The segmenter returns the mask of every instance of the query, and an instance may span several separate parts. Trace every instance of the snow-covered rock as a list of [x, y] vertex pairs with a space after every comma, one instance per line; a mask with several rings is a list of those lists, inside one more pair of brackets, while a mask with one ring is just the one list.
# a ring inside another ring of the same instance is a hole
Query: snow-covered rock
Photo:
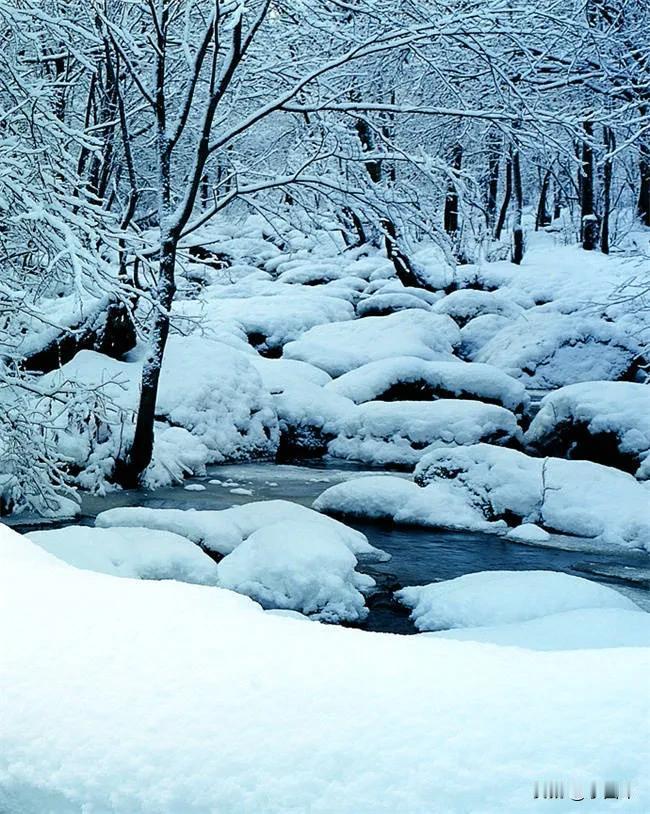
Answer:
[[477, 317], [468, 322], [461, 330], [461, 343], [459, 349], [460, 357], [472, 362], [480, 350], [505, 327], [511, 324], [513, 320], [496, 314], [486, 314]]
[[210, 585], [217, 585], [217, 566], [200, 548], [185, 537], [171, 532], [134, 527], [108, 528], [95, 528], [84, 526], [70, 526], [51, 530], [31, 532], [28, 536], [36, 544], [58, 558], [78, 568], [123, 577], [157, 580], [172, 579], [186, 582]]
[[412, 610], [411, 617], [419, 630], [431, 630], [504, 624], [524, 621], [572, 610], [590, 608], [616, 608], [628, 610], [639, 610], [634, 602], [613, 589], [580, 577], [552, 571], [486, 571], [462, 575], [454, 579], [421, 586], [406, 587], [395, 593], [396, 598]]
[[618, 467], [641, 476], [650, 477], [650, 466], [643, 463], [650, 457], [650, 386], [628, 382], [590, 381], [564, 387], [546, 396], [526, 435], [526, 442], [539, 453], [594, 461]]
[[212, 552], [224, 555], [231, 553], [240, 543], [258, 530], [270, 525], [280, 523], [308, 523], [319, 526], [327, 531], [332, 530], [358, 559], [383, 560], [390, 558], [384, 552], [371, 545], [363, 534], [300, 504], [282, 500], [269, 500], [249, 503], [223, 510], [205, 510], [155, 509], [140, 507], [127, 507], [111, 509], [99, 514], [96, 519], [96, 526], [104, 528], [140, 526], [144, 528], [166, 530], [182, 535]]
[[329, 443], [328, 452], [335, 457], [381, 465], [413, 466], [426, 453], [439, 447], [478, 443], [484, 441], [500, 444], [515, 443], [522, 439], [515, 415], [502, 407], [466, 400], [440, 399], [432, 402], [414, 401], [379, 401], [367, 402], [356, 407], [343, 424], [338, 435]]
[[454, 347], [460, 342], [459, 329], [450, 317], [419, 310], [408, 310], [385, 316], [368, 317], [346, 322], [337, 322], [312, 328], [295, 341], [287, 344], [284, 349], [284, 357], [308, 362], [324, 370], [334, 377], [372, 361], [398, 356], [412, 356], [428, 360], [451, 359]]
[[356, 312], [359, 317], [374, 316], [383, 316], [405, 310], [413, 309], [430, 310], [430, 305], [420, 298], [411, 294], [400, 291], [385, 291], [381, 290], [364, 298], [357, 303]]
[[551, 614], [522, 622], [465, 628], [457, 628], [425, 634], [432, 637], [450, 640], [480, 642], [512, 647], [547, 651], [597, 649], [631, 647], [650, 648], [650, 614], [640, 611], [616, 608], [589, 608]]
[[517, 320], [501, 330], [474, 355], [473, 361], [488, 363], [500, 368], [521, 381], [529, 388], [553, 388], [593, 379], [616, 380], [624, 378], [634, 371], [639, 352], [639, 341], [618, 325], [595, 317], [576, 314], [566, 314], [542, 308], [529, 310]]
[[521, 412], [527, 404], [529, 399], [522, 384], [494, 366], [456, 361], [427, 361], [413, 357], [396, 357], [368, 363], [333, 380], [326, 385], [326, 389], [352, 400], [357, 404], [370, 401], [431, 400], [441, 398], [455, 398], [474, 399], [502, 406], [511, 411]]
[[331, 377], [324, 371], [312, 365], [295, 360], [280, 358], [276, 359], [253, 355], [249, 360], [259, 373], [265, 390], [272, 394], [281, 392], [290, 387], [299, 387], [305, 383], [322, 386], [331, 381]]
[[319, 620], [330, 622], [361, 622], [368, 614], [363, 594], [375, 586], [373, 579], [356, 571], [357, 560], [347, 545], [338, 528], [304, 520], [273, 523], [264, 526], [253, 533], [218, 564], [219, 584], [223, 587], [248, 595], [264, 607], [294, 610]]
[[590, 538], [597, 544], [650, 549], [650, 510], [647, 491], [630, 475], [616, 469], [585, 461], [571, 461], [555, 458], [532, 458], [518, 451], [482, 444], [474, 446], [435, 450], [421, 460], [415, 472], [415, 482], [434, 490], [442, 486], [459, 490], [469, 505], [479, 509], [487, 520], [505, 519], [511, 524], [519, 521], [536, 524], [550, 531]]
[[2, 526], [0, 530], [0, 654], [0, 808], [8, 814], [107, 812], [114, 814], [201, 814], [212, 811], [246, 814], [286, 814], [288, 809], [317, 814], [425, 814], [435, 808], [448, 814], [485, 811], [486, 799], [495, 811], [534, 814], [543, 804], [531, 796], [535, 779], [563, 777], [570, 766], [573, 780], [582, 785], [623, 772], [633, 787], [632, 799], [621, 804], [632, 814], [648, 810], [647, 733], [639, 723], [647, 713], [648, 651], [640, 648], [543, 653], [426, 636], [388, 636], [282, 618], [234, 592], [168, 581], [125, 580], [72, 568]]
[[469, 289], [454, 290], [434, 305], [432, 309], [435, 313], [446, 314], [453, 318], [462, 329], [465, 325], [475, 318], [486, 315], [497, 315], [513, 321], [525, 311], [522, 306], [504, 293], [498, 292]]
[[533, 544], [543, 544], [551, 540], [551, 535], [547, 531], [532, 523], [524, 523], [512, 529], [506, 534], [506, 538], [517, 542]]

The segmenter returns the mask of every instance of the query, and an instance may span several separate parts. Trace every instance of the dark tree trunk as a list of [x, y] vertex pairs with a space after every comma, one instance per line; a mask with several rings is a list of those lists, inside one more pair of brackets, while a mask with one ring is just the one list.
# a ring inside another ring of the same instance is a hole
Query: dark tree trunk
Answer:
[[497, 241], [501, 239], [502, 230], [503, 230], [512, 195], [512, 163], [510, 157], [506, 158], [505, 173], [504, 195], [495, 231], [495, 238]]
[[401, 251], [396, 238], [396, 229], [394, 223], [389, 219], [384, 219], [381, 224], [384, 234], [386, 254], [388, 258], [392, 263], [395, 269], [396, 274], [401, 283], [406, 287], [426, 287], [418, 277], [414, 271], [411, 263], [408, 257]]
[[551, 217], [549, 216], [547, 203], [548, 201], [548, 194], [551, 177], [551, 168], [548, 168], [545, 173], [541, 185], [539, 200], [537, 209], [535, 229], [537, 231], [547, 225], [551, 222]]
[[512, 262], [517, 265], [521, 264], [524, 254], [524, 246], [523, 225], [522, 221], [523, 213], [523, 191], [521, 174], [520, 155], [518, 148], [513, 151], [512, 160], [512, 168], [513, 186], [515, 201], [515, 210], [513, 228], [513, 239]]
[[581, 179], [581, 232], [582, 246], [584, 250], [591, 251], [597, 248], [599, 228], [594, 206], [594, 158], [592, 141], [593, 137], [593, 124], [589, 121], [585, 121], [583, 125], [585, 136], [582, 142], [582, 149], [581, 162], [582, 166]]
[[601, 250], [604, 254], [608, 254], [610, 250], [610, 234], [609, 225], [611, 209], [611, 193], [613, 170], [613, 159], [612, 154], [616, 146], [615, 136], [613, 130], [609, 127], [605, 126], [603, 130], [603, 136], [606, 155], [603, 171], [603, 208], [600, 241], [600, 246]]
[[[367, 241], [367, 237], [361, 220], [356, 212], [350, 207], [345, 206], [342, 211], [343, 221], [344, 226], [343, 230], [343, 236], [346, 243], [350, 248], [364, 245]], [[356, 237], [353, 241], [349, 235], [350, 230], [354, 231]]]
[[650, 144], [646, 142], [642, 142], [640, 146], [639, 165], [639, 173], [640, 181], [638, 202], [637, 205], [639, 217], [644, 225], [650, 227]]
[[486, 210], [486, 218], [488, 231], [492, 233], [495, 223], [496, 217], [499, 175], [500, 167], [498, 145], [495, 138], [490, 141], [488, 161], [488, 180]]
[[162, 363], [170, 326], [170, 312], [176, 290], [174, 281], [177, 243], [176, 238], [169, 238], [162, 244], [156, 300], [157, 306], [157, 313], [150, 338], [150, 352], [143, 366], [140, 397], [134, 436], [127, 455], [116, 463], [114, 478], [123, 488], [135, 488], [139, 486], [144, 472], [152, 460], [154, 441], [155, 410]]
[[458, 144], [453, 147], [451, 162], [451, 173], [452, 177], [449, 181], [445, 200], [443, 221], [445, 232], [452, 237], [456, 237], [459, 226], [459, 199], [456, 180], [461, 168], [462, 162], [462, 145]]

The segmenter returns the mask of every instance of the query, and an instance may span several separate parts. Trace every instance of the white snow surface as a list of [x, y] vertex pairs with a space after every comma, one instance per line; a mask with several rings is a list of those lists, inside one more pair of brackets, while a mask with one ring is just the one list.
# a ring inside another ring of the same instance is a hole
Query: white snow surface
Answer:
[[616, 608], [628, 610], [639, 610], [635, 603], [612, 588], [583, 578], [559, 572], [541, 571], [488, 571], [466, 574], [454, 579], [421, 586], [406, 587], [394, 593], [397, 600], [412, 610], [411, 617], [419, 630], [431, 630], [496, 625], [520, 622], [578, 609], [591, 608]]
[[58, 558], [78, 568], [123, 577], [158, 580], [171, 579], [198, 584], [217, 585], [217, 565], [196, 545], [185, 537], [171, 532], [135, 527], [107, 528], [96, 528], [84, 526], [69, 526], [63, 528], [32, 532], [28, 535], [30, 540]]
[[501, 443], [521, 440], [521, 433], [515, 416], [503, 407], [470, 400], [440, 399], [436, 401], [372, 401], [357, 406], [342, 423], [338, 436], [331, 441], [328, 448], [329, 453], [336, 457], [379, 465], [414, 465], [428, 452], [439, 447], [472, 444], [482, 441]]
[[643, 465], [650, 455], [650, 386], [628, 382], [589, 381], [564, 387], [544, 397], [539, 410], [526, 434], [526, 443], [542, 449], [552, 441], [559, 425], [582, 425], [591, 436], [604, 433], [617, 437], [619, 452], [635, 456], [639, 462], [638, 475], [650, 477], [650, 468]]
[[[290, 811], [318, 814], [429, 814], [433, 809], [450, 814], [538, 811], [541, 804], [531, 795], [535, 780], [566, 777], [586, 787], [594, 778], [623, 778], [632, 782], [633, 796], [624, 809], [640, 814], [649, 806], [647, 717], [649, 649], [631, 647], [544, 653], [426, 636], [402, 637], [301, 622], [265, 612], [247, 598], [225, 590], [170, 581], [158, 582], [122, 579], [72, 568], [5, 528], [0, 529], [0, 722], [0, 809], [7, 814], [210, 814], [286, 814]], [[571, 811], [572, 801], [555, 801], [556, 811]]]
[[[441, 392], [441, 397], [464, 397], [496, 403], [512, 411], [520, 411], [526, 406], [529, 400], [524, 387], [520, 382], [491, 365], [453, 361], [427, 361], [412, 357], [396, 357], [368, 363], [333, 380], [325, 385], [326, 389], [348, 398], [357, 403], [368, 402], [379, 398], [396, 385], [416, 384]], [[426, 394], [422, 400], [428, 400]]]
[[99, 514], [96, 519], [96, 526], [104, 528], [141, 526], [145, 528], [167, 530], [184, 536], [211, 551], [225, 555], [230, 553], [244, 540], [260, 529], [278, 523], [306, 523], [323, 528], [325, 533], [337, 534], [350, 551], [358, 558], [384, 560], [390, 557], [370, 544], [364, 534], [302, 505], [283, 500], [269, 500], [252, 502], [222, 510], [206, 510], [156, 509], [140, 507], [127, 507], [110, 509]]
[[535, 619], [507, 624], [453, 629], [426, 634], [432, 637], [465, 641], [491, 643], [503, 646], [549, 651], [585, 649], [598, 649], [628, 647], [650, 647], [650, 614], [640, 611], [615, 608], [588, 608], [547, 615]]
[[315, 619], [329, 622], [362, 621], [368, 613], [362, 592], [370, 590], [375, 584], [372, 578], [356, 571], [357, 560], [347, 545], [339, 527], [301, 520], [271, 523], [255, 531], [230, 554], [221, 561], [218, 568], [220, 586], [246, 594], [266, 608], [274, 608], [298, 611]]
[[302, 360], [322, 369], [332, 376], [338, 376], [369, 362], [399, 356], [412, 356], [429, 360], [451, 359], [454, 347], [460, 343], [459, 329], [450, 317], [419, 310], [407, 310], [385, 316], [370, 316], [351, 321], [318, 326], [308, 331], [299, 339], [286, 345], [283, 352], [286, 358]]

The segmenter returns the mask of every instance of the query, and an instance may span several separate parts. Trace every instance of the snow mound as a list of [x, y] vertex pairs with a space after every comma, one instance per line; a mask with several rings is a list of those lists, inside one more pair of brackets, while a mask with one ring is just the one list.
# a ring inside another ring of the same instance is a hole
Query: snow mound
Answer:
[[326, 372], [312, 365], [300, 361], [280, 358], [276, 359], [254, 355], [248, 359], [257, 370], [261, 378], [264, 389], [272, 394], [279, 393], [290, 387], [299, 387], [306, 383], [321, 386], [325, 385], [332, 379]]
[[478, 401], [441, 399], [433, 402], [410, 401], [368, 402], [358, 406], [344, 423], [338, 436], [330, 442], [328, 449], [330, 454], [336, 457], [381, 465], [391, 464], [411, 467], [426, 453], [441, 446], [472, 444], [482, 441], [505, 443], [517, 442], [522, 438], [515, 415], [502, 407], [484, 404]]
[[474, 361], [492, 364], [520, 380], [529, 388], [550, 389], [573, 383], [597, 379], [614, 380], [625, 378], [633, 372], [639, 352], [638, 343], [621, 326], [593, 317], [561, 313], [541, 308], [529, 311], [513, 323], [500, 331], [474, 356]]
[[551, 535], [547, 531], [532, 523], [524, 523], [510, 530], [505, 537], [518, 542], [534, 544], [543, 544], [551, 539]]
[[640, 611], [612, 608], [588, 608], [557, 613], [522, 622], [516, 622], [503, 625], [460, 628], [425, 634], [435, 638], [488, 643], [496, 645], [547, 651], [554, 650], [599, 649], [629, 647], [650, 647], [650, 614]]
[[286, 345], [284, 351], [284, 357], [308, 362], [324, 370], [332, 376], [338, 376], [371, 361], [398, 356], [412, 356], [424, 359], [450, 359], [454, 348], [460, 341], [459, 329], [450, 317], [419, 310], [408, 310], [386, 316], [365, 317], [351, 321], [318, 326], [308, 331], [299, 339]]
[[302, 505], [282, 500], [270, 500], [253, 502], [223, 510], [205, 510], [155, 509], [140, 507], [127, 507], [111, 509], [99, 514], [96, 519], [96, 526], [104, 528], [141, 526], [150, 529], [168, 530], [186, 537], [210, 551], [224, 555], [231, 553], [241, 542], [263, 527], [276, 523], [307, 522], [337, 534], [352, 553], [359, 559], [376, 560], [390, 559], [387, 554], [369, 543], [363, 534]]
[[600, 546], [619, 546], [650, 549], [650, 514], [647, 491], [630, 475], [615, 469], [586, 461], [571, 461], [555, 458], [532, 458], [518, 451], [482, 444], [474, 446], [435, 450], [421, 460], [415, 471], [415, 479], [418, 484], [435, 489], [441, 486], [458, 490], [468, 504], [481, 511], [486, 520], [494, 521], [504, 519], [510, 524], [533, 523], [550, 531], [590, 538]]
[[[615, 777], [622, 764], [634, 791], [625, 811], [647, 812], [647, 732], [639, 724], [647, 713], [648, 652], [640, 648], [544, 653], [424, 636], [399, 637], [304, 622], [266, 612], [248, 598], [229, 591], [169, 581], [126, 580], [71, 568], [7, 529], [0, 528], [0, 600], [4, 624], [0, 624], [0, 809], [9, 814], [108, 812], [115, 814], [201, 814], [208, 812], [284, 814], [289, 810], [319, 814], [427, 814], [433, 807], [448, 814], [485, 811], [485, 800], [493, 801], [492, 810], [528, 814], [539, 810], [540, 802], [531, 798], [535, 779], [564, 777], [568, 767], [577, 767], [571, 778], [583, 786], [595, 778]], [[458, 726], [469, 714], [473, 726]], [[549, 687], [554, 698], [549, 716]]]
[[215, 563], [193, 543], [183, 536], [170, 532], [133, 527], [111, 528], [95, 528], [83, 526], [70, 526], [57, 529], [33, 532], [28, 535], [30, 540], [56, 557], [78, 568], [123, 577], [156, 580], [171, 579], [185, 582], [212, 585], [217, 585], [217, 571]]
[[520, 412], [525, 408], [529, 399], [522, 384], [493, 366], [461, 362], [431, 362], [412, 357], [398, 357], [371, 362], [345, 374], [327, 384], [326, 389], [359, 403], [371, 401], [430, 400], [438, 398], [469, 398], [500, 405], [511, 411]]
[[496, 314], [487, 314], [477, 317], [468, 322], [461, 330], [461, 342], [458, 353], [466, 360], [473, 361], [480, 350], [504, 328], [512, 324], [512, 320]]
[[546, 396], [526, 435], [526, 442], [539, 453], [588, 460], [619, 467], [629, 472], [643, 474], [642, 464], [650, 457], [650, 386], [627, 382], [590, 381], [568, 386]]
[[429, 311], [430, 307], [424, 300], [411, 294], [400, 291], [384, 291], [380, 291], [363, 298], [357, 303], [356, 312], [359, 317], [374, 316], [383, 316], [401, 311], [412, 309], [418, 309]]
[[412, 609], [411, 617], [419, 630], [431, 630], [505, 624], [524, 621], [572, 610], [590, 608], [615, 608], [629, 610], [639, 610], [634, 602], [613, 589], [580, 577], [552, 571], [486, 571], [463, 575], [455, 579], [422, 586], [406, 587], [394, 593], [399, 602]]
[[450, 293], [434, 305], [432, 309], [434, 313], [446, 314], [453, 318], [462, 329], [473, 318], [487, 315], [497, 315], [512, 321], [520, 316], [524, 310], [522, 306], [504, 293], [471, 289], [461, 289]]
[[248, 595], [264, 607], [294, 610], [322, 621], [333, 622], [361, 622], [368, 614], [363, 593], [376, 585], [373, 579], [356, 571], [357, 561], [336, 528], [308, 521], [290, 521], [269, 524], [254, 532], [231, 553], [220, 562], [218, 569], [220, 586]]

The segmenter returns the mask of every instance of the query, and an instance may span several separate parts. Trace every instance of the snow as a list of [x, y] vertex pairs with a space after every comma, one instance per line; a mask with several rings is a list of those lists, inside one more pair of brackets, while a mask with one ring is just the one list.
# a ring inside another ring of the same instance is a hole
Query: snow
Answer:
[[612, 588], [579, 577], [552, 571], [485, 571], [467, 574], [454, 579], [422, 586], [405, 587], [395, 593], [396, 599], [412, 610], [411, 616], [418, 630], [430, 630], [497, 625], [521, 622], [573, 610], [589, 608], [615, 608], [638, 611], [636, 604]]
[[145, 528], [167, 530], [184, 536], [211, 551], [225, 555], [230, 553], [245, 539], [264, 527], [277, 523], [306, 522], [338, 535], [350, 551], [359, 559], [376, 560], [388, 560], [388, 555], [369, 544], [365, 535], [302, 505], [282, 500], [270, 500], [253, 502], [223, 510], [204, 510], [156, 509], [140, 507], [127, 507], [111, 509], [99, 514], [96, 519], [96, 526], [104, 528], [141, 526]]
[[460, 355], [465, 359], [472, 361], [480, 350], [495, 336], [505, 327], [511, 324], [512, 320], [496, 314], [487, 314], [477, 317], [468, 322], [461, 330], [461, 344], [459, 350]]
[[531, 797], [535, 780], [567, 776], [584, 787], [594, 779], [619, 778], [631, 781], [633, 794], [625, 809], [640, 814], [648, 809], [647, 732], [639, 723], [647, 714], [648, 649], [632, 648], [545, 652], [423, 636], [402, 637], [307, 623], [265, 612], [249, 599], [226, 590], [167, 581], [157, 582], [121, 579], [71, 568], [8, 530], [0, 528], [0, 619], [12, 621], [0, 625], [0, 808], [8, 814], [69, 814], [83, 810], [116, 814], [201, 814], [212, 811], [246, 814], [285, 814], [289, 810], [319, 814], [430, 814], [432, 807], [447, 814], [538, 811], [540, 803]]
[[254, 532], [231, 553], [220, 562], [218, 569], [220, 586], [246, 594], [266, 608], [278, 608], [298, 611], [321, 621], [334, 622], [361, 622], [368, 614], [363, 594], [376, 585], [373, 579], [356, 571], [357, 561], [337, 528], [309, 521], [286, 521], [266, 525]]
[[[627, 382], [590, 381], [564, 387], [544, 397], [541, 406], [526, 435], [526, 442], [539, 452], [591, 459], [598, 454], [596, 437], [603, 434], [614, 438], [621, 459], [629, 459], [632, 471], [637, 470], [638, 475], [650, 477], [650, 472], [644, 469], [643, 464], [650, 456], [650, 386]], [[582, 433], [586, 433], [587, 437], [584, 442], [579, 443]], [[610, 453], [614, 465], [621, 463]]]
[[468, 400], [441, 399], [433, 402], [409, 401], [389, 402], [375, 401], [359, 405], [343, 423], [336, 438], [330, 441], [328, 452], [335, 457], [381, 465], [415, 465], [425, 453], [442, 446], [450, 446], [476, 443], [483, 440], [506, 443], [520, 440], [521, 434], [515, 416], [505, 408]]
[[405, 310], [416, 309], [421, 309], [425, 311], [429, 311], [430, 307], [424, 300], [412, 294], [401, 291], [388, 291], [380, 290], [380, 291], [361, 299], [356, 306], [356, 312], [359, 317], [374, 316], [381, 316]]
[[427, 488], [451, 487], [461, 493], [468, 504], [480, 510], [486, 519], [493, 520], [503, 517], [518, 517], [525, 523], [534, 523], [549, 531], [590, 538], [590, 542], [599, 547], [618, 546], [650, 549], [650, 515], [646, 490], [632, 476], [613, 468], [585, 461], [571, 461], [555, 458], [533, 458], [514, 450], [479, 444], [461, 448], [435, 450], [421, 461], [415, 472], [415, 481]]
[[[453, 318], [461, 328], [474, 318], [490, 314], [497, 315], [513, 321], [525, 311], [522, 306], [504, 293], [478, 290], [468, 288], [452, 292], [435, 304], [432, 309], [435, 313], [446, 314]], [[532, 300], [529, 304], [533, 305]]]
[[197, 546], [185, 537], [170, 532], [133, 527], [111, 528], [95, 528], [84, 526], [69, 526], [64, 528], [33, 532], [28, 535], [30, 540], [54, 556], [78, 568], [121, 577], [158, 580], [169, 579], [208, 585], [217, 585], [217, 571], [215, 563]]
[[412, 356], [424, 359], [450, 359], [454, 348], [460, 341], [459, 330], [451, 318], [419, 310], [407, 310], [386, 316], [364, 317], [353, 321], [333, 323], [312, 328], [299, 339], [286, 345], [284, 349], [284, 357], [308, 362], [324, 370], [332, 376], [338, 376], [371, 361], [398, 356]]
[[529, 388], [549, 389], [593, 379], [616, 380], [629, 374], [639, 353], [639, 341], [626, 332], [622, 326], [591, 316], [572, 313], [566, 314], [541, 307], [529, 310], [517, 320], [502, 329], [475, 354], [472, 361], [490, 363], [520, 380]]
[[532, 523], [524, 523], [508, 531], [506, 538], [517, 542], [535, 544], [543, 544], [551, 540], [551, 536], [547, 531]]
[[353, 401], [325, 388], [306, 382], [297, 385], [286, 387], [283, 392], [273, 396], [274, 405], [278, 418], [281, 435], [280, 449], [290, 453], [309, 454], [313, 452], [321, 455], [325, 450], [328, 443], [342, 428], [355, 407]]
[[281, 358], [277, 359], [272, 359], [254, 355], [249, 360], [259, 373], [265, 390], [273, 394], [282, 392], [289, 387], [298, 387], [306, 383], [322, 386], [326, 384], [332, 379], [327, 373], [312, 365], [295, 360]]
[[422, 400], [429, 400], [436, 397], [449, 398], [470, 398], [498, 404], [512, 411], [521, 412], [527, 404], [529, 399], [522, 384], [493, 366], [457, 361], [426, 361], [412, 357], [397, 357], [371, 362], [345, 374], [325, 385], [325, 389], [360, 403], [376, 400], [396, 401], [405, 396], [395, 393], [396, 389], [408, 389], [408, 398], [414, 399], [413, 391], [420, 390]]
[[603, 649], [627, 647], [650, 647], [650, 614], [638, 611], [614, 608], [588, 608], [547, 615], [527, 621], [496, 625], [454, 629], [425, 634], [433, 637], [462, 641], [481, 642], [513, 647], [549, 651], [588, 649]]

